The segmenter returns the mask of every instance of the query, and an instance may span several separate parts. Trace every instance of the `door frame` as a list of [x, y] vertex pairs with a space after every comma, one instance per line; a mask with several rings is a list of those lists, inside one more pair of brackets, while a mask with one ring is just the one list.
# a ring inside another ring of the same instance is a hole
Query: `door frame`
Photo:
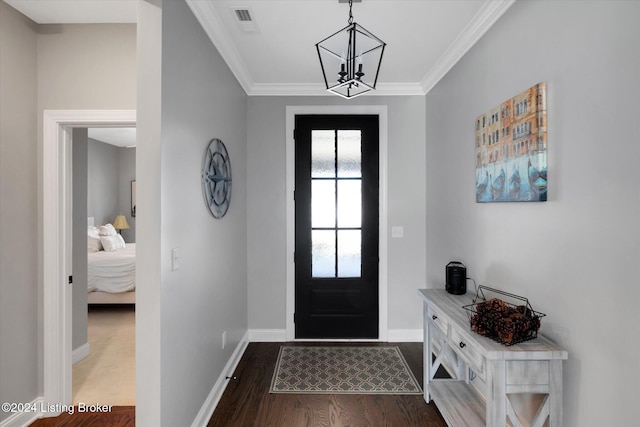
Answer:
[[[40, 195], [42, 210], [41, 222], [43, 291], [43, 402], [72, 404], [72, 288], [67, 282], [72, 270], [72, 161], [71, 135], [73, 127], [136, 127], [136, 110], [44, 110], [43, 115], [42, 168]], [[60, 412], [47, 412], [44, 416], [57, 416]]]
[[[295, 335], [294, 315], [295, 309], [295, 267], [294, 263], [295, 241], [295, 203], [294, 199], [295, 177], [295, 143], [294, 138], [295, 116], [315, 114], [328, 115], [377, 115], [379, 119], [379, 268], [379, 336], [377, 341], [388, 341], [388, 237], [386, 231], [388, 227], [388, 170], [387, 165], [388, 143], [387, 138], [388, 128], [387, 105], [358, 105], [356, 106], [286, 106], [286, 113], [286, 259], [286, 341], [306, 341], [302, 339], [296, 340]], [[369, 340], [342, 340], [345, 341], [373, 341]]]

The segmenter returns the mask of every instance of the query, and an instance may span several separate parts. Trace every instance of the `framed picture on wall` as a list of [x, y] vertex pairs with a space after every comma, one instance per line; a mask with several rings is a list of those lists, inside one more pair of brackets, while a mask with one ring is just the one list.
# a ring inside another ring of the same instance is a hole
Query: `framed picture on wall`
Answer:
[[136, 216], [136, 181], [132, 179], [131, 184], [131, 216], [134, 217]]
[[547, 202], [547, 132], [546, 83], [543, 82], [533, 86], [476, 118], [475, 129], [476, 173], [476, 199], [477, 203], [496, 202]]

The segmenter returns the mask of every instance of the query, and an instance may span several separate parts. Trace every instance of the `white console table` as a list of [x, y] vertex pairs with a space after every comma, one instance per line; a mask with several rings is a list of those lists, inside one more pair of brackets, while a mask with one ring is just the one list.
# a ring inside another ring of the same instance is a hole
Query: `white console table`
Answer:
[[[450, 426], [483, 426], [500, 427], [510, 425], [517, 427], [523, 426], [542, 427], [548, 419], [548, 427], [562, 426], [562, 361], [568, 358], [567, 352], [539, 334], [536, 339], [511, 346], [506, 346], [471, 331], [467, 312], [462, 307], [473, 302], [470, 296], [449, 294], [443, 289], [420, 289], [419, 293], [424, 302], [424, 398], [427, 403], [432, 399]], [[523, 415], [517, 413], [513, 406], [514, 395], [519, 395], [520, 400], [527, 395], [538, 396], [539, 408]], [[452, 378], [440, 379], [435, 377], [436, 370], [441, 366], [446, 369]]]

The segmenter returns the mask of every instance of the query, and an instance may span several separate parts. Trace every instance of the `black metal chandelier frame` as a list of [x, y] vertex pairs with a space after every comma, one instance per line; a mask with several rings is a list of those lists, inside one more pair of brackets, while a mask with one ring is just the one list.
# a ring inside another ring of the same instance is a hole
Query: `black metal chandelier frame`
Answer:
[[[338, 95], [348, 99], [361, 95], [376, 88], [379, 72], [386, 43], [354, 21], [352, 10], [352, 4], [353, 0], [349, 0], [349, 14], [348, 25], [316, 44], [318, 54], [327, 90]], [[340, 62], [340, 67], [335, 79], [327, 75], [327, 68], [323, 60], [323, 54]], [[364, 78], [363, 59], [367, 56], [372, 58], [376, 68], [372, 79], [368, 80]], [[341, 38], [346, 38], [348, 42], [345, 50], [338, 53], [332, 43]], [[357, 52], [359, 46], [362, 50], [362, 45], [366, 46], [365, 50]], [[362, 37], [366, 38], [366, 43], [361, 43]]]

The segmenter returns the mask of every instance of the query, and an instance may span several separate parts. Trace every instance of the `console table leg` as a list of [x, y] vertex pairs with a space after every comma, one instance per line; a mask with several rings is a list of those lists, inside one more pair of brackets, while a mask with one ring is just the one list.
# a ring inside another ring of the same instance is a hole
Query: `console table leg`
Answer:
[[428, 389], [429, 381], [431, 377], [431, 373], [432, 349], [431, 341], [429, 338], [429, 328], [427, 320], [427, 307], [426, 302], [423, 306], [423, 314], [424, 318], [423, 325], [423, 396], [426, 403], [430, 403], [430, 397]]
[[506, 425], [506, 409], [507, 399], [505, 382], [506, 378], [505, 367], [505, 360], [495, 360], [493, 361], [487, 361], [487, 380], [486, 423], [487, 426], [501, 426]]
[[550, 402], [549, 415], [549, 427], [558, 427], [562, 426], [563, 420], [563, 410], [562, 397], [563, 393], [562, 386], [562, 360], [550, 360], [550, 383], [549, 398]]

